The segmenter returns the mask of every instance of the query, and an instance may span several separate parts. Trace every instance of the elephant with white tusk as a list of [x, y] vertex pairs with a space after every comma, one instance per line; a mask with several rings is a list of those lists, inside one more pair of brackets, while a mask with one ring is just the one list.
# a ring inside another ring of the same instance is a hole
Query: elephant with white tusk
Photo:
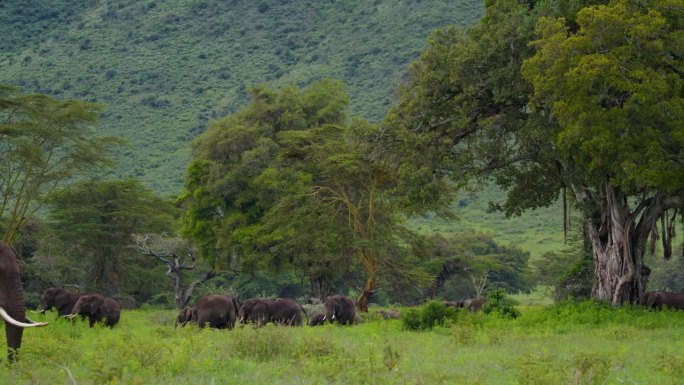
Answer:
[[8, 350], [8, 361], [12, 362], [17, 359], [17, 352], [21, 345], [23, 332], [23, 328], [46, 326], [48, 323], [40, 323], [34, 322], [28, 319], [25, 314], [26, 310], [20, 278], [20, 273], [16, 257], [14, 253], [10, 247], [2, 242], [0, 242], [0, 316], [6, 323], [5, 327]]

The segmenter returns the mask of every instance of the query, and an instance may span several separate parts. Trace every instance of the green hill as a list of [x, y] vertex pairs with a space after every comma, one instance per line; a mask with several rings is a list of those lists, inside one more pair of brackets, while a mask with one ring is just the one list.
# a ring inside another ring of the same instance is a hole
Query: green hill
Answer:
[[446, 25], [468, 25], [479, 19], [483, 9], [481, 0], [366, 0], [358, 1], [282, 0], [149, 0], [15, 0], [0, 3], [0, 82], [20, 86], [23, 92], [39, 92], [62, 98], [76, 98], [106, 104], [100, 127], [101, 132], [125, 137], [131, 145], [116, 154], [118, 168], [112, 173], [117, 176], [137, 176], [160, 192], [175, 195], [180, 191], [184, 171], [189, 159], [187, 143], [204, 130], [207, 122], [234, 111], [246, 101], [248, 86], [264, 82], [274, 87], [286, 83], [303, 85], [325, 76], [345, 80], [352, 99], [352, 113], [374, 120], [380, 120], [394, 99], [395, 89], [407, 71], [407, 64], [419, 55], [431, 30]]

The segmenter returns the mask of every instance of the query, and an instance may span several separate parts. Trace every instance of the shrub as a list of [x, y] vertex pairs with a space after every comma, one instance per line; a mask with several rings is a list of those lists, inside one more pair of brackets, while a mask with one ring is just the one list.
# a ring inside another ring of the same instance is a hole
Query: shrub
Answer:
[[419, 308], [410, 308], [402, 314], [402, 321], [404, 330], [429, 330], [437, 326], [444, 326], [447, 321], [455, 321], [457, 317], [457, 313], [455, 309], [444, 305], [441, 301], [434, 300], [425, 304]]
[[487, 299], [482, 309], [485, 314], [489, 314], [493, 312], [500, 314], [500, 315], [512, 318], [516, 318], [520, 316], [520, 312], [515, 308], [513, 300], [507, 297], [503, 289], [497, 289], [489, 292], [487, 295]]

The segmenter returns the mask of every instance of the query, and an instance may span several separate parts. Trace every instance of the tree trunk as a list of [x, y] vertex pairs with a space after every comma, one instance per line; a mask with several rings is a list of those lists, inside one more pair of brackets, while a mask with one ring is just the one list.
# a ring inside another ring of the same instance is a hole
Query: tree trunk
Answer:
[[609, 301], [614, 307], [626, 303], [637, 302], [644, 291], [650, 269], [644, 265], [644, 256], [646, 251], [647, 241], [655, 226], [657, 219], [665, 212], [661, 197], [657, 196], [641, 201], [631, 212], [626, 195], [622, 195], [618, 189], [606, 184], [602, 187], [601, 208], [594, 220], [585, 224], [585, 233], [592, 245], [592, 253], [595, 266], [595, 281], [591, 296], [599, 300]]
[[372, 254], [368, 250], [359, 252], [363, 255], [362, 260], [368, 274], [363, 290], [356, 302], [357, 309], [361, 312], [368, 312], [369, 301], [375, 290], [376, 282], [378, 273], [377, 262]]

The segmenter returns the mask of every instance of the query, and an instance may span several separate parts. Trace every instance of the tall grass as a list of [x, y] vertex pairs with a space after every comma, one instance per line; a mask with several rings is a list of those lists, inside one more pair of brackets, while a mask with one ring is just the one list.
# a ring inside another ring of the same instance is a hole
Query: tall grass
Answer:
[[291, 328], [268, 326], [261, 328], [241, 327], [231, 331], [173, 327], [174, 311], [149, 309], [123, 312], [121, 323], [112, 330], [100, 327], [89, 329], [85, 323], [70, 324], [64, 321], [54, 321], [51, 313], [41, 318], [52, 321], [48, 328], [26, 330], [20, 361], [14, 365], [0, 364], [0, 384], [225, 384], [512, 384], [681, 384], [684, 377], [684, 312], [663, 311], [657, 312], [636, 308], [614, 309], [592, 301], [548, 307], [520, 307], [522, 315], [516, 319], [502, 318], [492, 315], [466, 313], [455, 322], [448, 322], [429, 331], [413, 332], [403, 330], [401, 321], [376, 320], [349, 327], [334, 326]]

